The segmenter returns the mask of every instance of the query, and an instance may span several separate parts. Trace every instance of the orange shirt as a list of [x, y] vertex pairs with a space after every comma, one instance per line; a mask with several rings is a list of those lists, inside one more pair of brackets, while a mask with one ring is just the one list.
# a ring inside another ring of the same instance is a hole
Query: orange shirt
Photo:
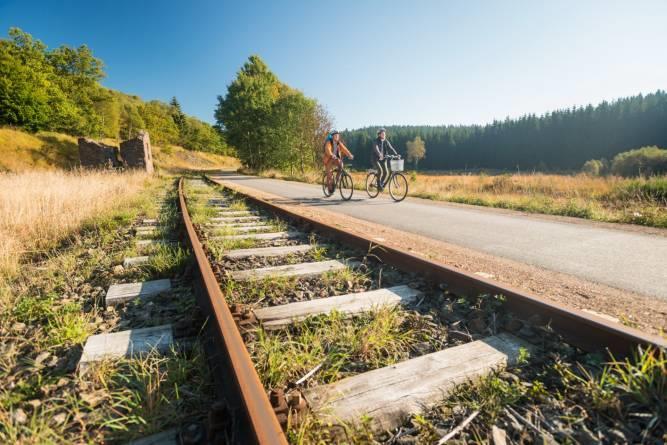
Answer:
[[[325, 142], [323, 160], [325, 164], [331, 160], [333, 156], [333, 145], [331, 139]], [[339, 154], [342, 159], [343, 156], [352, 157], [351, 153], [343, 143], [339, 142], [338, 144]]]

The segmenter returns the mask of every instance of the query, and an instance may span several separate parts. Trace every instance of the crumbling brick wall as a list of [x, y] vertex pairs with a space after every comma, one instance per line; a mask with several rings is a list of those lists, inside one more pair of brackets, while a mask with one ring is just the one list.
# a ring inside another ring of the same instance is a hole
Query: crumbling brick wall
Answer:
[[111, 146], [86, 138], [79, 138], [78, 141], [79, 157], [81, 166], [87, 168], [112, 168], [119, 167], [121, 164], [118, 159], [118, 148]]
[[120, 154], [127, 168], [135, 168], [144, 170], [150, 174], [154, 172], [151, 147], [149, 135], [147, 131], [141, 131], [138, 136], [129, 140], [121, 142], [120, 147]]

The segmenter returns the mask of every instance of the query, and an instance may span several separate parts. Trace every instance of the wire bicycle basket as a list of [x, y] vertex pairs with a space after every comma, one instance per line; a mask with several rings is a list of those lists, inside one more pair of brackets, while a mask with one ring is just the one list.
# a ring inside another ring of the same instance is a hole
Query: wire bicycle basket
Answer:
[[404, 159], [391, 159], [390, 162], [390, 167], [392, 171], [396, 172], [400, 172], [404, 171]]

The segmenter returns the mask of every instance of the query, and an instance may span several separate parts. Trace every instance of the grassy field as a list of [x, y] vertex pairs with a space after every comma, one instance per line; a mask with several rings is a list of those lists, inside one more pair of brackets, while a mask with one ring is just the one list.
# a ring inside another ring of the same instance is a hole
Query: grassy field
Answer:
[[[667, 176], [631, 179], [618, 177], [594, 177], [583, 175], [528, 174], [484, 175], [460, 175], [406, 172], [409, 182], [409, 196], [444, 201], [554, 215], [570, 216], [600, 221], [627, 223], [667, 228]], [[275, 170], [262, 172], [262, 176], [317, 183], [322, 175], [318, 172], [309, 172], [305, 175], [291, 176]], [[351, 172], [357, 189], [365, 188], [366, 172]]]
[[85, 221], [109, 210], [122, 207], [124, 202], [132, 200], [139, 191], [150, 183], [151, 179], [143, 173], [128, 173], [75, 171], [71, 172], [46, 171], [42, 172], [6, 173], [0, 175], [0, 276], [13, 276], [19, 267], [21, 259], [32, 254], [44, 253], [64, 240]]

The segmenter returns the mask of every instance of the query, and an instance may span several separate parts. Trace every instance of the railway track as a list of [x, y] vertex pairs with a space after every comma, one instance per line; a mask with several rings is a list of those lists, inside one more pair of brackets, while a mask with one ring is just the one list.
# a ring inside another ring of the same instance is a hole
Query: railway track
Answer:
[[[346, 427], [325, 432], [326, 441], [348, 434], [348, 426], [370, 431], [391, 431], [386, 442], [395, 443], [404, 434], [406, 415], [426, 411], [462, 383], [492, 374], [495, 370], [535, 360], [543, 361], [550, 349], [569, 348], [591, 352], [608, 350], [620, 358], [641, 347], [667, 347], [662, 339], [530, 295], [341, 230], [333, 226], [298, 215], [281, 206], [228, 189], [221, 191], [212, 182], [179, 180], [179, 204], [188, 242], [196, 262], [195, 292], [202, 312], [208, 317], [207, 352], [218, 392], [225, 403], [215, 408], [209, 420], [209, 437], [242, 443], [287, 444], [286, 429], [294, 441], [308, 424], [315, 428], [338, 423]], [[377, 344], [372, 337], [380, 333], [392, 339], [392, 344]], [[322, 336], [330, 343], [319, 345]], [[387, 330], [379, 330], [379, 319]], [[545, 429], [546, 438], [555, 436]], [[330, 357], [343, 356], [342, 362]]]

